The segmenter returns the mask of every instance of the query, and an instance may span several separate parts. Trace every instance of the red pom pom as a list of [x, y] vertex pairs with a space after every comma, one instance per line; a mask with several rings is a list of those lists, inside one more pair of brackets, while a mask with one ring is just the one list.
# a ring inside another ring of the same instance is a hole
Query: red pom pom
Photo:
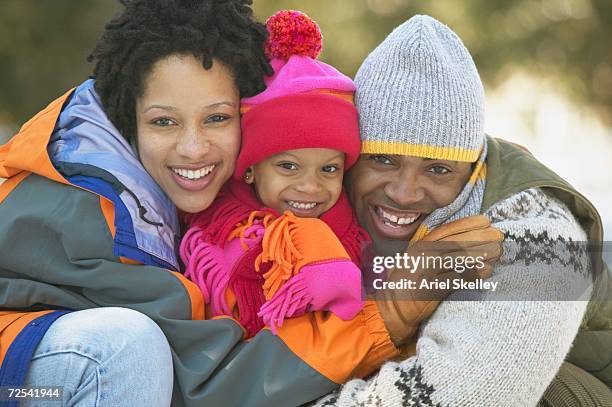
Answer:
[[269, 36], [265, 46], [265, 51], [269, 58], [274, 58], [287, 59], [293, 55], [301, 55], [310, 57], [316, 59], [321, 51], [322, 45], [322, 35], [318, 26], [312, 19], [302, 12], [291, 10], [284, 10], [276, 13], [267, 20], [266, 25], [269, 32]]

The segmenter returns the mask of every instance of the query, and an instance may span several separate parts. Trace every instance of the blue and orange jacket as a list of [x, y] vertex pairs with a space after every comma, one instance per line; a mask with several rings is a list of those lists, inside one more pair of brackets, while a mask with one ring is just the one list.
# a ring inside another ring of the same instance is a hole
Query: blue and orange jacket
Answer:
[[178, 229], [174, 208], [136, 159], [132, 151], [105, 116], [90, 80], [56, 100], [25, 124], [0, 151], [0, 193], [0, 386], [17, 386], [23, 383], [33, 351], [51, 324], [67, 312], [97, 307], [114, 306], [128, 307], [143, 313], [155, 321], [166, 335], [172, 350], [175, 374], [173, 405], [201, 406], [206, 405], [299, 405], [324, 395], [351, 377], [365, 377], [396, 353], [375, 304], [369, 302], [352, 321], [343, 321], [329, 313], [312, 313], [286, 321], [276, 337], [267, 328], [246, 342], [244, 328], [229, 316], [205, 321], [204, 303], [199, 289], [179, 272], [175, 254], [175, 241]]

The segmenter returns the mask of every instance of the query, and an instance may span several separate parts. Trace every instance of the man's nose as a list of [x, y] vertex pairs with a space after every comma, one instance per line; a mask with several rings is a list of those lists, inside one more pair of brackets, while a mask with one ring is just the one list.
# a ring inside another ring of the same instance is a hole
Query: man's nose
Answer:
[[176, 147], [178, 154], [183, 157], [195, 162], [203, 159], [209, 151], [211, 145], [210, 141], [203, 130], [198, 128], [195, 126], [191, 126], [185, 128], [178, 136]]
[[396, 203], [399, 209], [410, 209], [410, 206], [423, 200], [425, 196], [425, 189], [421, 186], [416, 177], [405, 174], [392, 180], [385, 186], [384, 191], [387, 197]]

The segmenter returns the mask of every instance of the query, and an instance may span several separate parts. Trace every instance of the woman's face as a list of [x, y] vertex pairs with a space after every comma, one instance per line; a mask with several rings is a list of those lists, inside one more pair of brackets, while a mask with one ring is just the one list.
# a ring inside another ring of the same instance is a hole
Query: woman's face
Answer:
[[137, 130], [137, 141], [140, 159], [146, 170], [180, 210], [193, 213], [206, 209], [212, 202], [225, 181], [232, 175], [240, 144], [239, 93], [229, 70], [215, 59], [211, 70], [205, 70], [200, 60], [190, 55], [173, 55], [156, 62], [145, 80], [144, 93], [136, 102]]

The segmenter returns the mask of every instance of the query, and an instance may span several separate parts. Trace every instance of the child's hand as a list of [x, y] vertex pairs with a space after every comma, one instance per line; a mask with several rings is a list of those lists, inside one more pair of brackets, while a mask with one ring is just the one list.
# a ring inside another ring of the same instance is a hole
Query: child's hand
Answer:
[[363, 306], [361, 287], [361, 273], [358, 267], [349, 260], [332, 260], [302, 267], [300, 273], [292, 277], [276, 292], [272, 298], [263, 305], [258, 314], [275, 334], [277, 327], [282, 326], [284, 319], [299, 316], [310, 311], [331, 311], [343, 320], [351, 320]]
[[290, 212], [286, 212], [266, 228], [263, 240], [263, 250], [259, 261], [272, 264], [270, 270], [264, 274], [264, 292], [268, 301], [263, 305], [258, 314], [275, 333], [277, 326], [281, 326], [284, 319], [302, 314], [309, 311], [332, 311], [343, 319], [350, 319], [362, 308], [361, 271], [351, 260], [344, 247], [335, 234], [325, 222], [316, 218], [299, 218]]

